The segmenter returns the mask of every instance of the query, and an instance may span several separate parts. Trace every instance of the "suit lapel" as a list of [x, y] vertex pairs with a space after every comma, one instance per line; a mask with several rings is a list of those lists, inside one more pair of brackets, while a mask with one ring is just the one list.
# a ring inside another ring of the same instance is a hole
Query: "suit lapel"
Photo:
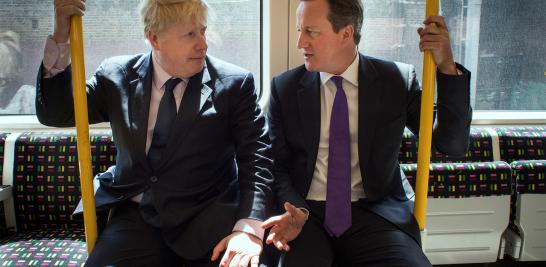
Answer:
[[131, 129], [135, 146], [135, 153], [131, 153], [135, 156], [134, 160], [144, 158], [146, 157], [146, 145], [149, 111], [151, 95], [153, 64], [151, 64], [152, 57], [150, 53], [141, 58], [133, 67], [134, 71], [139, 75], [136, 79], [129, 81], [130, 91], [129, 103], [132, 120], [131, 121]]
[[380, 106], [380, 92], [374, 87], [374, 83], [378, 77], [377, 71], [371, 62], [363, 55], [359, 54], [360, 58], [358, 78], [359, 83], [358, 90], [358, 110], [359, 114], [358, 125], [358, 150], [360, 167], [362, 175], [364, 176], [370, 156], [372, 143], [376, 127], [377, 116], [377, 112]]
[[320, 80], [318, 72], [306, 72], [300, 81], [300, 87], [297, 93], [298, 95], [298, 104], [300, 120], [302, 126], [303, 136], [305, 140], [307, 149], [311, 153], [310, 161], [307, 162], [307, 170], [308, 182], [310, 183], [315, 165], [318, 149], [320, 134], [320, 117], [321, 112], [320, 107]]
[[191, 129], [193, 123], [200, 112], [208, 107], [212, 104], [212, 96], [213, 90], [209, 84], [212, 81], [206, 64], [201, 72], [191, 77], [189, 81], [183, 96], [178, 112], [174, 127], [170, 135], [167, 147], [162, 156], [162, 160], [159, 169], [165, 165], [172, 156], [175, 151], [179, 149], [179, 143], [183, 141], [183, 140]]

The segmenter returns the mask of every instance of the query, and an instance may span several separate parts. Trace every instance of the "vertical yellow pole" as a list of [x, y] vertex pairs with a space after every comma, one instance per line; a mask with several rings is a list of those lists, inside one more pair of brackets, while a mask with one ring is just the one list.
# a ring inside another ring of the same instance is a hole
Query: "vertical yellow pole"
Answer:
[[[428, 189], [429, 170], [431, 151], [432, 128], [433, 118], [434, 87], [436, 72], [436, 68], [431, 51], [425, 51], [424, 55], [423, 72], [422, 92], [419, 135], [418, 158], [416, 189], [416, 196], [414, 209], [414, 213], [420, 229], [422, 232], [425, 228], [426, 220], [425, 216], [426, 212]], [[426, 17], [438, 15], [438, 0], [426, 0]]]
[[91, 253], [97, 238], [97, 225], [92, 176], [90, 143], [89, 138], [89, 128], [87, 102], [85, 72], [83, 46], [82, 16], [71, 16], [70, 41], [72, 69], [72, 79], [74, 102], [75, 117], [77, 133], [77, 147], [79, 163], [81, 189], [83, 205], [86, 240], [88, 253]]

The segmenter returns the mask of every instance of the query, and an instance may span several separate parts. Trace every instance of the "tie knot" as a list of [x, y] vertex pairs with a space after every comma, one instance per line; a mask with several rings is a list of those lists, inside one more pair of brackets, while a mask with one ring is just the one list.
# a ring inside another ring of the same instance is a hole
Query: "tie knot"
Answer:
[[168, 92], [173, 90], [177, 84], [181, 82], [182, 80], [179, 78], [171, 78], [165, 82], [165, 91]]
[[339, 76], [333, 76], [332, 78], [331, 76], [331, 81], [334, 83], [337, 89], [338, 90], [342, 90], [343, 87], [342, 86], [343, 77]]

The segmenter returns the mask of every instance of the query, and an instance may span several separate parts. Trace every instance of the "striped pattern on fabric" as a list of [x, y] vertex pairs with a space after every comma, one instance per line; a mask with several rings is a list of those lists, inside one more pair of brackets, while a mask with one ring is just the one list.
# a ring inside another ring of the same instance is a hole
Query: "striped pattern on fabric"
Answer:
[[85, 235], [83, 229], [69, 229], [67, 230], [58, 229], [45, 231], [37, 230], [17, 234], [6, 239], [0, 241], [0, 266], [67, 266], [71, 267], [82, 266], [87, 258], [87, 252], [85, 240]]
[[[493, 152], [493, 147], [491, 134], [485, 128], [471, 128], [470, 135], [470, 140], [467, 152], [463, 158], [450, 157], [436, 151], [431, 155], [431, 162], [457, 163], [466, 162], [490, 162], [494, 161]], [[417, 163], [418, 138], [413, 133], [406, 128], [404, 132], [399, 154], [399, 162], [404, 164]]]
[[545, 186], [546, 180], [545, 181], [546, 173], [546, 160], [525, 160], [523, 161], [516, 161], [511, 163], [513, 177], [515, 178], [516, 188], [517, 192], [520, 193], [546, 194], [546, 190]]
[[501, 159], [507, 162], [511, 162], [521, 160], [542, 160], [546, 159], [546, 127], [535, 127], [509, 127], [495, 128], [499, 136], [500, 152]]
[[[79, 172], [76, 145], [76, 136], [74, 132], [26, 132], [21, 135], [16, 142], [15, 149], [14, 178], [14, 196], [18, 230], [69, 228], [82, 228], [82, 220], [71, 220], [71, 215], [81, 197], [80, 193]], [[90, 133], [93, 174], [104, 171], [115, 163], [116, 150], [110, 132], [92, 132]]]
[[[434, 163], [430, 164], [428, 197], [437, 198], [459, 198], [481, 196], [510, 195], [512, 191], [512, 182], [510, 166], [504, 162], [498, 161], [496, 162], [453, 163]], [[415, 188], [417, 164], [401, 164], [401, 168], [411, 185]]]

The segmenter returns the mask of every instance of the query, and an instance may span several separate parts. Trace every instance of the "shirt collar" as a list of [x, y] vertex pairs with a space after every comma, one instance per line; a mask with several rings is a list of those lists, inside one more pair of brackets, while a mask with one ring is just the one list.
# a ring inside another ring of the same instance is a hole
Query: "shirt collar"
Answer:
[[[167, 80], [172, 79], [170, 78], [175, 78], [166, 72], [160, 65], [152, 53], [153, 71], [153, 81], [156, 86], [156, 88], [161, 89]], [[188, 80], [187, 78], [186, 78], [181, 78], [186, 84]]]
[[[349, 66], [341, 75], [337, 75], [342, 77], [356, 87], [358, 87], [358, 73], [359, 59], [359, 55], [357, 52], [355, 58], [353, 61]], [[321, 83], [323, 86], [329, 81], [331, 77], [336, 76], [336, 75], [329, 73], [325, 72], [320, 72], [320, 75]]]

